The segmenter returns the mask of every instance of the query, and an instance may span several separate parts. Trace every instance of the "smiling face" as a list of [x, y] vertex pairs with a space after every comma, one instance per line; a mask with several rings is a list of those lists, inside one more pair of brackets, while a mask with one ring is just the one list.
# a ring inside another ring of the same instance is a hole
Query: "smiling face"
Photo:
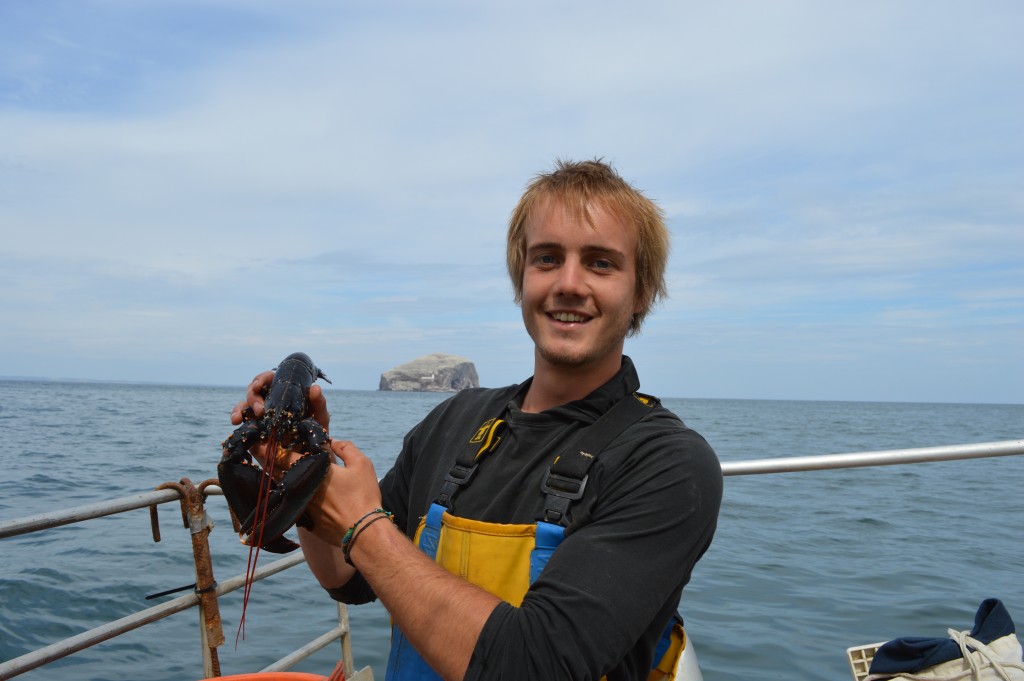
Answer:
[[535, 208], [525, 230], [525, 264], [522, 280], [522, 312], [526, 328], [535, 344], [536, 370], [589, 371], [606, 380], [619, 370], [624, 341], [634, 314], [641, 310], [637, 294], [636, 262], [637, 230], [598, 204], [589, 204], [590, 222], [582, 215], [576, 216], [557, 200], [547, 199]]

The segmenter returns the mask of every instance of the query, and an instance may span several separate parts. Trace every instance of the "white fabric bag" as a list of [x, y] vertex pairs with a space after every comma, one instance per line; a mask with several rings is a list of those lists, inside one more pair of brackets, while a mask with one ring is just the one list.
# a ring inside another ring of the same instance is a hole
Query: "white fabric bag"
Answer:
[[901, 672], [897, 674], [869, 674], [864, 681], [880, 681], [888, 679], [902, 679], [912, 681], [1024, 681], [1024, 652], [1015, 634], [1011, 633], [994, 640], [987, 645], [971, 637], [970, 632], [948, 629], [949, 636], [960, 646], [962, 657], [914, 672]]

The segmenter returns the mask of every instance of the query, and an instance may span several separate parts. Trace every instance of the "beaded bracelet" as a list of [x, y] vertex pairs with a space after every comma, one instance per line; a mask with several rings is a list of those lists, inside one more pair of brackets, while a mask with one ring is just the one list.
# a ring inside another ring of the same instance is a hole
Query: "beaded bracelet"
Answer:
[[[362, 533], [367, 528], [375, 522], [383, 518], [393, 519], [392, 513], [382, 509], [375, 509], [356, 522], [353, 526], [346, 534], [342, 542], [342, 547], [343, 557], [348, 565], [355, 567], [350, 557], [350, 553], [357, 539]], [[361, 526], [360, 525], [365, 519], [373, 515], [377, 515]]]

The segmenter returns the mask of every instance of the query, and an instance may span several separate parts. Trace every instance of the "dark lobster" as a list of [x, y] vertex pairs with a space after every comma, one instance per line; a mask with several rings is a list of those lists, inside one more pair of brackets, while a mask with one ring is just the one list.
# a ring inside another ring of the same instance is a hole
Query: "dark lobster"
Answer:
[[[327, 431], [312, 418], [308, 397], [309, 389], [318, 378], [331, 382], [305, 353], [292, 353], [280, 363], [265, 398], [265, 410], [261, 417], [255, 418], [250, 408], [246, 410], [246, 420], [222, 443], [223, 455], [218, 468], [219, 481], [231, 511], [240, 524], [240, 537], [244, 544], [274, 553], [288, 553], [299, 546], [283, 534], [294, 525], [311, 529], [312, 521], [304, 511], [327, 475], [332, 459]], [[274, 476], [280, 458], [289, 452], [298, 452], [301, 457], [276, 480]], [[261, 442], [267, 442], [267, 456], [261, 469], [248, 450]]]

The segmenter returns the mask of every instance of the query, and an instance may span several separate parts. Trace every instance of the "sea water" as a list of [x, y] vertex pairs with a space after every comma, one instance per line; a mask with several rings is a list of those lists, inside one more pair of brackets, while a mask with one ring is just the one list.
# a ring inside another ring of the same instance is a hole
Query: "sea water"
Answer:
[[[1002, 599], [1019, 626], [1024, 624], [1024, 494], [1024, 459], [1008, 457], [916, 465], [727, 478], [718, 533], [685, 591], [681, 609], [707, 681], [739, 679], [850, 679], [844, 649], [906, 635], [945, 636], [946, 628], [970, 629], [977, 605], [988, 596]], [[240, 388], [79, 383], [0, 381], [0, 521], [136, 494], [185, 476], [196, 482], [214, 477], [222, 441], [231, 431], [227, 413], [242, 393]], [[194, 582], [190, 540], [175, 503], [161, 506], [162, 542], [153, 543], [148, 512], [140, 510], [0, 541], [0, 660], [7, 660], [155, 604], [144, 596]], [[665, 399], [664, 403], [709, 440], [723, 461], [970, 443], [1020, 438], [1024, 432], [1024, 405], [984, 405]], [[240, 591], [219, 600], [227, 643], [218, 650], [224, 675], [258, 671], [334, 625], [337, 610], [303, 565], [255, 584], [247, 613], [245, 639], [234, 643], [241, 607]], [[203, 676], [196, 610], [190, 610], [22, 675], [23, 679], [194, 681]], [[334, 436], [351, 439], [372, 457], [381, 475], [399, 451], [404, 433], [446, 395], [328, 390]], [[378, 604], [350, 608], [356, 666], [369, 665], [383, 679], [389, 634], [386, 612]], [[223, 581], [244, 571], [247, 553], [234, 536], [222, 497], [211, 497], [207, 506], [216, 526], [210, 537], [216, 578]], [[333, 644], [294, 669], [327, 675], [339, 653]]]

